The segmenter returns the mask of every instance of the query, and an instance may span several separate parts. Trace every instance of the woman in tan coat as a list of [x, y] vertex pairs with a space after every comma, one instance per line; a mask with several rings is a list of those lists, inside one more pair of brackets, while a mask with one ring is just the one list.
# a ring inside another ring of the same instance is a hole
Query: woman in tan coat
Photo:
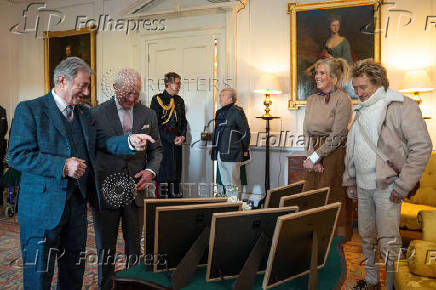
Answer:
[[319, 59], [315, 64], [315, 83], [319, 92], [308, 97], [303, 128], [305, 139], [305, 146], [308, 157], [304, 163], [306, 181], [304, 191], [326, 187], [330, 187], [329, 203], [340, 201], [342, 205], [339, 218], [337, 222], [336, 235], [343, 236], [349, 241], [352, 236], [352, 203], [346, 196], [345, 189], [342, 185], [342, 177], [344, 170], [344, 160], [347, 129], [352, 117], [352, 108], [351, 99], [342, 89], [340, 84], [348, 82], [349, 68], [346, 60], [339, 58]]

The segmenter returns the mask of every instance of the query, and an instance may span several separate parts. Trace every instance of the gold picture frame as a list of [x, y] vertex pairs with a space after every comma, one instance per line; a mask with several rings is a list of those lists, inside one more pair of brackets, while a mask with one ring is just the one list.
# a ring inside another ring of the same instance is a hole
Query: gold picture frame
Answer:
[[[302, 106], [306, 106], [306, 99], [310, 94], [310, 88], [314, 86], [312, 82], [313, 77], [309, 76], [309, 72], [310, 64], [314, 63], [316, 59], [321, 57], [322, 50], [327, 48], [323, 45], [329, 37], [329, 18], [335, 17], [340, 19], [340, 29], [344, 28], [347, 33], [344, 37], [347, 41], [350, 52], [356, 59], [372, 58], [377, 61], [380, 61], [381, 28], [381, 11], [380, 6], [383, 0], [354, 0], [342, 1], [336, 1], [300, 4], [295, 2], [288, 3], [288, 13], [290, 17], [290, 96], [288, 103], [288, 109], [297, 109]], [[353, 100], [353, 104], [357, 104], [357, 96], [352, 96]], [[359, 50], [360, 55], [354, 55], [353, 49]], [[354, 15], [359, 15], [359, 17], [354, 17]], [[366, 14], [366, 18], [361, 16]], [[319, 51], [318, 56], [315, 51]]]
[[[81, 58], [86, 61], [94, 72], [96, 68], [96, 30], [92, 28], [83, 28], [78, 30], [54, 31], [44, 31], [44, 83], [45, 93], [48, 93], [53, 86], [53, 72], [56, 65], [63, 59], [69, 56], [76, 56]], [[93, 106], [97, 105], [96, 92], [96, 81], [95, 74], [91, 75], [90, 94], [91, 95], [83, 101]]]

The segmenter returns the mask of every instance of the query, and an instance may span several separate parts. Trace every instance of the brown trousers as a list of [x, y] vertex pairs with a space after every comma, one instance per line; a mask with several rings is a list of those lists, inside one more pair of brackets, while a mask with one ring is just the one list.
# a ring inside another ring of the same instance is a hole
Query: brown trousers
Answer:
[[[344, 236], [347, 240], [351, 239], [353, 232], [353, 207], [352, 200], [347, 197], [346, 192], [346, 188], [342, 186], [342, 177], [345, 169], [344, 160], [346, 152], [345, 146], [341, 146], [327, 156], [322, 158], [320, 161], [324, 168], [323, 173], [305, 171], [304, 179], [306, 180], [303, 191], [313, 190], [325, 187], [330, 187], [330, 193], [328, 203], [341, 202], [341, 208], [336, 227], [335, 235], [340, 236]], [[321, 144], [314, 144], [315, 150], [323, 143], [322, 141]]]

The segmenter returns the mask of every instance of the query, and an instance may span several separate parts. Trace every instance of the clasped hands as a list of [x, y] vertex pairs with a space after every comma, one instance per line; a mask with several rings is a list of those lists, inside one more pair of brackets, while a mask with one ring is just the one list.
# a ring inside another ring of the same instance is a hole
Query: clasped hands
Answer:
[[175, 136], [174, 143], [176, 145], [182, 145], [184, 143], [185, 139], [185, 137], [183, 136], [177, 136], [176, 138]]
[[303, 163], [303, 167], [309, 171], [313, 171], [315, 172], [322, 173], [324, 170], [324, 168], [320, 162], [319, 162], [315, 164], [310, 160], [312, 159], [306, 159]]

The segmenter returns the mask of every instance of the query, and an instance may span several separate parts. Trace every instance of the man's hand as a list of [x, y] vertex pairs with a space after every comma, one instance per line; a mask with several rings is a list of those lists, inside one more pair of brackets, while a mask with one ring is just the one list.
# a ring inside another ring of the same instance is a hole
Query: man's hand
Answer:
[[150, 135], [144, 134], [133, 134], [129, 136], [129, 141], [132, 147], [134, 147], [135, 151], [144, 151], [146, 147], [147, 141], [154, 143], [155, 141]]
[[303, 166], [304, 168], [309, 170], [309, 171], [313, 170], [314, 164], [311, 160], [312, 159], [307, 158], [309, 159], [307, 159], [303, 162]]
[[357, 200], [357, 186], [348, 186], [346, 190], [346, 193], [348, 197], [349, 198], [353, 200]]
[[389, 199], [394, 203], [400, 203], [404, 198], [404, 197], [400, 195], [397, 191], [393, 190], [392, 191]]
[[64, 167], [63, 176], [64, 177], [68, 176], [72, 178], [77, 179], [81, 178], [85, 172], [87, 166], [84, 160], [75, 157], [71, 157], [66, 159]]
[[175, 145], [182, 145], [184, 143], [185, 139], [185, 137], [183, 136], [176, 136], [174, 140]]
[[146, 187], [148, 183], [149, 185], [152, 181], [153, 176], [154, 177], [152, 172], [148, 170], [141, 170], [141, 171], [137, 173], [134, 177], [136, 178], [140, 178], [136, 185], [136, 190], [144, 190]]

